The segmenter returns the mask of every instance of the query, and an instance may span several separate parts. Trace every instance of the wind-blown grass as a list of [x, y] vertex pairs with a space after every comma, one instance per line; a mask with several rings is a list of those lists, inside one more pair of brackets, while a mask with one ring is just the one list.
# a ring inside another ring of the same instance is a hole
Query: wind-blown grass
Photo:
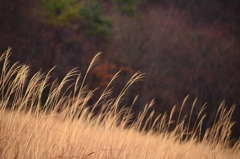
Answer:
[[[134, 120], [131, 110], [131, 105], [128, 107], [120, 107], [121, 99], [132, 84], [142, 78], [144, 74], [138, 72], [130, 79], [117, 97], [110, 97], [112, 82], [118, 77], [119, 72], [114, 76], [102, 93], [97, 101], [93, 104], [89, 106], [89, 100], [93, 97], [95, 90], [88, 90], [85, 84], [87, 74], [99, 59], [100, 54], [96, 55], [91, 63], [87, 72], [82, 78], [76, 69], [71, 70], [60, 83], [50, 80], [53, 69], [46, 73], [38, 72], [29, 78], [29, 66], [22, 64], [16, 63], [11, 66], [9, 64], [10, 48], [0, 58], [0, 60], [3, 64], [0, 79], [0, 158], [79, 158], [84, 159], [93, 158], [102, 159], [125, 158], [138, 159], [142, 158], [155, 159], [208, 158], [220, 158], [224, 159], [229, 158], [240, 158], [239, 144], [238, 140], [233, 146], [230, 140], [231, 128], [233, 124], [230, 120], [235, 107], [227, 111], [224, 107], [224, 102], [220, 105], [214, 126], [206, 131], [201, 140], [198, 139], [201, 132], [201, 126], [205, 116], [201, 114], [204, 108], [199, 113], [199, 117], [192, 130], [190, 128], [191, 112], [189, 119], [185, 118], [180, 118], [181, 112], [176, 122], [172, 118], [175, 110], [175, 106], [171, 111], [170, 115], [164, 114], [154, 117], [154, 112], [148, 114], [149, 109], [154, 103], [153, 101], [146, 105], [145, 110]], [[44, 90], [47, 86], [50, 90], [48, 96], [45, 102], [41, 102]], [[176, 125], [170, 132], [170, 127], [175, 124]], [[70, 83], [74, 76], [76, 80]], [[94, 112], [98, 108], [98, 115]]]

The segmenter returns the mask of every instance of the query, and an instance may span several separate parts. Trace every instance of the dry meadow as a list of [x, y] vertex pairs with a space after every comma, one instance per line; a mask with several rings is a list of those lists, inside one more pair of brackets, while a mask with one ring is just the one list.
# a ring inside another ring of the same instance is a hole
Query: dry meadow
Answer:
[[[126, 107], [120, 107], [122, 99], [130, 86], [144, 76], [140, 71], [134, 74], [117, 97], [111, 97], [112, 85], [113, 81], [119, 76], [119, 71], [111, 80], [98, 99], [94, 104], [89, 104], [96, 90], [89, 90], [85, 83], [88, 73], [100, 58], [98, 53], [94, 58], [85, 74], [81, 74], [75, 69], [69, 72], [62, 81], [52, 80], [51, 74], [54, 68], [47, 73], [38, 72], [30, 77], [29, 73], [30, 67], [24, 64], [17, 63], [9, 65], [10, 48], [0, 57], [2, 69], [0, 79], [0, 158], [7, 159], [16, 159], [20, 158], [25, 159], [31, 158], [35, 159], [79, 159], [177, 159], [235, 159], [240, 159], [239, 141], [232, 142], [230, 137], [231, 133], [231, 128], [233, 124], [230, 119], [234, 109], [226, 110], [223, 102], [220, 106], [214, 125], [206, 131], [200, 141], [201, 126], [205, 116], [201, 114], [204, 108], [199, 113], [199, 119], [195, 122], [194, 127], [190, 129], [191, 112], [188, 117], [180, 118], [181, 111], [178, 120], [174, 120], [172, 117], [175, 112], [175, 106], [171, 111], [170, 115], [164, 114], [154, 117], [154, 112], [149, 114], [148, 111], [154, 103], [154, 101], [147, 103], [144, 111], [134, 118], [130, 107], [134, 105], [134, 101]], [[48, 86], [49, 92], [47, 99], [43, 102], [41, 101], [44, 91]], [[192, 105], [193, 110], [196, 101]], [[96, 115], [95, 110], [99, 110]]]

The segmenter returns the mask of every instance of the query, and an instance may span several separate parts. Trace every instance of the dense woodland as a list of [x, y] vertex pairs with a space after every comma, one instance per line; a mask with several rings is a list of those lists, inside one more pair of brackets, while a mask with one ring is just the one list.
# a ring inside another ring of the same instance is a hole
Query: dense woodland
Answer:
[[173, 106], [177, 104], [177, 111], [179, 111], [184, 98], [189, 95], [187, 106], [183, 109], [184, 113], [189, 113], [191, 105], [197, 96], [198, 100], [194, 110], [193, 119], [194, 121], [203, 104], [208, 103], [206, 111], [208, 115], [203, 127], [207, 128], [213, 123], [216, 112], [220, 103], [224, 100], [228, 106], [237, 105], [233, 120], [237, 122], [234, 131], [233, 137], [239, 137], [240, 131], [240, 102], [239, 98], [240, 92], [240, 0], [210, 0], [206, 1], [192, 0], [16, 0], [10, 1], [0, 0], [0, 34], [0, 51], [3, 52], [10, 46], [13, 50], [12, 62], [19, 61], [32, 65], [32, 74], [40, 69], [47, 71], [57, 64], [53, 75], [62, 79], [66, 73], [77, 66], [84, 73], [87, 69], [88, 65], [94, 55], [99, 51], [103, 52], [101, 61], [88, 76], [89, 88], [93, 89], [97, 87], [101, 88], [97, 93], [106, 86], [112, 77], [119, 70], [123, 70], [115, 84], [113, 96], [117, 94], [134, 72], [140, 70], [146, 74], [144, 80], [133, 85], [126, 96], [123, 105], [131, 105], [135, 96], [140, 95], [134, 106], [134, 112], [137, 113], [143, 110], [145, 104], [155, 98], [155, 104], [153, 108], [158, 114], [171, 110]]

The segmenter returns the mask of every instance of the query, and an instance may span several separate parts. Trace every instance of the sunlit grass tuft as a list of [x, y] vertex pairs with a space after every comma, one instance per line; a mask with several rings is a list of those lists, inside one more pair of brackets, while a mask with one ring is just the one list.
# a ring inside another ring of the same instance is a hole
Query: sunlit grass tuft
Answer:
[[[29, 78], [29, 66], [22, 64], [16, 63], [11, 66], [9, 64], [10, 48], [0, 58], [2, 65], [0, 80], [0, 158], [76, 158], [87, 159], [92, 158], [101, 159], [127, 158], [136, 159], [144, 158], [151, 159], [211, 158], [220, 158], [224, 159], [229, 158], [240, 158], [239, 141], [232, 146], [230, 139], [232, 124], [230, 120], [235, 107], [232, 107], [228, 112], [224, 107], [224, 103], [221, 104], [216, 119], [212, 128], [208, 129], [204, 135], [201, 135], [201, 128], [204, 121], [203, 107], [192, 129], [190, 123], [192, 111], [197, 101], [195, 99], [188, 119], [187, 117], [181, 118], [181, 110], [176, 122], [172, 117], [176, 110], [175, 106], [169, 114], [164, 114], [154, 117], [155, 113], [147, 113], [154, 103], [153, 101], [146, 105], [145, 110], [135, 119], [132, 114], [131, 107], [120, 107], [121, 101], [128, 88], [135, 82], [141, 79], [145, 75], [139, 71], [131, 77], [117, 97], [111, 97], [111, 86], [114, 80], [119, 76], [119, 72], [114, 76], [95, 103], [91, 105], [89, 104], [96, 90], [88, 90], [85, 82], [88, 74], [91, 69], [99, 59], [100, 54], [96, 55], [91, 63], [87, 72], [82, 78], [81, 74], [75, 69], [69, 72], [59, 84], [56, 80], [50, 80], [53, 69], [46, 73], [38, 72]], [[46, 100], [42, 103], [42, 97], [46, 88], [50, 89]], [[187, 97], [184, 101], [181, 109], [182, 110]], [[98, 115], [94, 112], [98, 108]], [[169, 128], [176, 125], [173, 129]], [[199, 136], [202, 136], [201, 141]]]

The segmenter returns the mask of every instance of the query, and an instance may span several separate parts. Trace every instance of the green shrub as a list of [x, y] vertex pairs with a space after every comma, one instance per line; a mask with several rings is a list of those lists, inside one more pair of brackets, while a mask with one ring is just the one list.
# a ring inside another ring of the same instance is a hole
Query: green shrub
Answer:
[[40, 14], [44, 17], [44, 19], [53, 24], [58, 24], [56, 25], [63, 24], [68, 24], [72, 22], [73, 21], [79, 21], [81, 20], [81, 16], [80, 12], [84, 6], [84, 3], [77, 0], [41, 0], [44, 11]]
[[44, 19], [45, 20], [49, 23], [56, 25], [68, 25], [74, 23], [80, 23], [84, 26], [84, 30], [87, 36], [100, 36], [103, 38], [107, 38], [108, 35], [110, 31], [111, 25], [111, 21], [105, 16], [104, 16], [100, 2], [99, 2], [95, 0], [86, 1], [72, 0], [41, 0], [44, 11], [41, 14]]
[[89, 36], [95, 36], [108, 37], [111, 27], [111, 20], [105, 16], [104, 16], [100, 2], [99, 2], [95, 0], [93, 1], [86, 2], [84, 6], [81, 11], [81, 14], [84, 20], [83, 22], [84, 26], [87, 28], [86, 34]]

